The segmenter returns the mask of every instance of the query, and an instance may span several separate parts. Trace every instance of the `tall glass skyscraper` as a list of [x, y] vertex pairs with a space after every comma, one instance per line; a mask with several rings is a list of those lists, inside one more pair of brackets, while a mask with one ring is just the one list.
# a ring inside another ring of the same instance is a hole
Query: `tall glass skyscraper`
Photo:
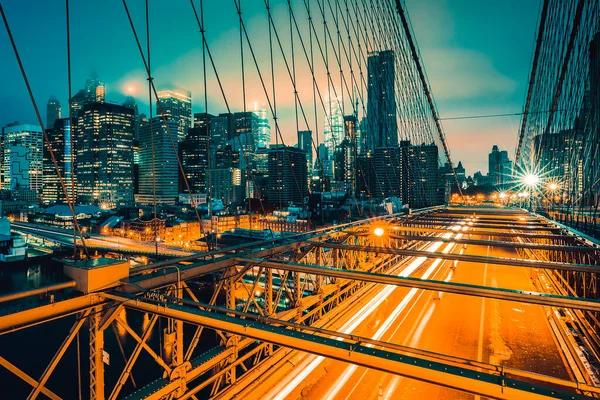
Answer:
[[271, 141], [271, 130], [268, 118], [267, 109], [259, 109], [255, 103], [255, 113], [258, 118], [258, 123], [257, 130], [255, 136], [255, 143], [258, 148], [267, 148]]
[[[166, 124], [163, 117], [156, 117], [152, 119], [152, 130], [153, 140], [151, 134], [150, 123], [145, 123], [141, 126], [139, 144], [140, 148], [139, 169], [139, 193], [136, 197], [136, 202], [144, 204], [153, 204], [154, 198], [154, 184], [156, 187], [156, 199], [157, 203], [174, 204], [178, 196], [178, 169], [177, 155], [174, 150], [169, 136], [168, 131], [175, 132], [180, 121], [173, 119], [167, 119]], [[153, 167], [153, 149], [152, 145], [154, 145], [154, 170]], [[153, 181], [153, 171], [156, 175]]]
[[[206, 193], [208, 172], [209, 168], [209, 126], [207, 122], [206, 124], [189, 129], [187, 137], [179, 144], [180, 157], [182, 165], [191, 193], [191, 194]], [[187, 188], [183, 179], [180, 186], [182, 193], [188, 193]]]
[[395, 84], [395, 69], [394, 65], [395, 59], [394, 53], [391, 49], [379, 52], [370, 52], [367, 60], [368, 78], [367, 127], [366, 150], [372, 151], [378, 147], [398, 146], [398, 129], [396, 115]]
[[158, 97], [160, 101], [160, 106], [156, 104], [156, 114], [160, 116], [162, 106], [162, 112], [173, 120], [177, 122], [177, 129], [170, 134], [177, 132], [177, 137], [179, 142], [184, 140], [189, 128], [193, 126], [191, 91], [185, 90], [163, 90], [158, 92]]
[[329, 152], [330, 156], [334, 154], [337, 146], [344, 140], [344, 120], [341, 105], [341, 99], [334, 97], [328, 97], [326, 100], [326, 109], [324, 132], [324, 142]]
[[77, 188], [79, 201], [85, 203], [111, 206], [128, 205], [133, 204], [134, 197], [133, 156], [134, 111], [130, 108], [115, 104], [95, 102], [85, 106], [81, 115], [76, 155]]

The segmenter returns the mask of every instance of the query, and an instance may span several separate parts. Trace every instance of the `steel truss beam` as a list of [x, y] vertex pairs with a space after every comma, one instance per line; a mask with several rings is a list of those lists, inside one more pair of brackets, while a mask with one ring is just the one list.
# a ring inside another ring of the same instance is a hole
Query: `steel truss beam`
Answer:
[[9, 333], [64, 317], [89, 309], [102, 302], [98, 294], [91, 294], [89, 295], [84, 295], [70, 299], [44, 305], [20, 311], [17, 311], [0, 316], [0, 335]]
[[[204, 381], [189, 388], [181, 398], [183, 399], [192, 397], [198, 391], [212, 383], [218, 383], [216, 377], [222, 379], [231, 370], [240, 366], [242, 361], [254, 354], [258, 357], [260, 352], [264, 353], [273, 345], [267, 344], [259, 349], [255, 347], [233, 362], [229, 361], [234, 355], [239, 354], [242, 350], [255, 343], [252, 339], [241, 339], [236, 346], [220, 346], [221, 351], [217, 352], [210, 351], [191, 360], [191, 370], [187, 371], [180, 379], [159, 379], [139, 389], [127, 398], [137, 398], [160, 399], [181, 389], [183, 380], [186, 386], [206, 372], [216, 367], [222, 368], [216, 375]], [[300, 322], [310, 320], [317, 317], [319, 310], [337, 304], [335, 299], [346, 297], [361, 285], [352, 280], [349, 285], [344, 286], [332, 285], [323, 286], [322, 293], [301, 298], [296, 304], [296, 308], [276, 313], [277, 319], [286, 321], [293, 320]], [[214, 293], [210, 304], [200, 304], [192, 291], [188, 292], [192, 300], [176, 299], [184, 303], [190, 304], [201, 309], [220, 309], [229, 314], [238, 314], [239, 312], [214, 306], [213, 301], [221, 289], [217, 288]], [[396, 257], [393, 257], [373, 265], [373, 270], [379, 270], [387, 265], [392, 265]], [[247, 372], [259, 373], [266, 367], [262, 361]], [[121, 293], [116, 293], [117, 297], [110, 294], [104, 294], [106, 299], [121, 301]], [[336, 315], [327, 313], [324, 317], [319, 318], [317, 324], [325, 322]], [[310, 313], [299, 316], [298, 310], [309, 308], [315, 307]], [[194, 346], [193, 339], [188, 348], [188, 355], [192, 352]], [[324, 294], [328, 295], [333, 293], [337, 295], [323, 301]], [[196, 331], [200, 331], [205, 327], [200, 325]], [[241, 279], [240, 274], [236, 274], [235, 279]], [[244, 267], [241, 271], [246, 271], [249, 267]], [[121, 308], [126, 303], [121, 303]], [[226, 280], [222, 280], [220, 286]], [[162, 296], [166, 299], [170, 297]]]
[[[34, 388], [39, 387], [39, 382], [37, 381], [19, 368], [4, 358], [0, 356], [0, 366], [2, 366], [28, 384]], [[58, 400], [62, 399], [44, 386], [41, 387], [41, 392], [48, 397], [53, 400]]]
[[34, 388], [26, 400], [35, 400], [39, 394], [60, 361], [73, 340], [86, 320], [90, 312], [88, 309], [76, 321], [69, 332], [69, 333], [45, 370], [37, 385]]
[[309, 274], [325, 275], [331, 277], [407, 287], [458, 294], [512, 301], [593, 311], [600, 312], [600, 300], [563, 296], [503, 288], [498, 288], [458, 283], [397, 276], [353, 270], [345, 270], [312, 265], [286, 263], [253, 259], [245, 259], [241, 258], [237, 261], [242, 264], [260, 264], [265, 267], [282, 269], [297, 272], [301, 272]]
[[[374, 369], [407, 377], [491, 398], [506, 399], [539, 399], [553, 397], [576, 399], [585, 396], [515, 379], [500, 373], [496, 374], [474, 371], [470, 369], [416, 356], [411, 356], [366, 346], [359, 343], [351, 343], [288, 329], [237, 317], [209, 312], [193, 306], [161, 303], [156, 305], [147, 299], [139, 298], [124, 293], [121, 298], [127, 307], [169, 318], [177, 319], [187, 323], [209, 327], [241, 336], [271, 343]], [[111, 295], [113, 299], [119, 296]]]
[[542, 268], [569, 271], [586, 272], [596, 273], [600, 272], [600, 266], [592, 264], [568, 264], [564, 263], [522, 259], [503, 258], [495, 257], [458, 254], [432, 252], [420, 250], [403, 249], [399, 249], [384, 247], [362, 246], [324, 242], [311, 242], [310, 243], [320, 247], [345, 250], [384, 254], [390, 254], [417, 257], [435, 258], [485, 264], [486, 263], [491, 264], [520, 267], [535, 268]]
[[[504, 241], [499, 241], [487, 240], [446, 238], [442, 237], [417, 235], [398, 235], [391, 233], [390, 237], [394, 239], [421, 241], [428, 241], [435, 242], [440, 241], [448, 243], [467, 244], [482, 246], [486, 246], [510, 248], [527, 248], [535, 250], [545, 250], [573, 252], [598, 253], [600, 256], [600, 249], [588, 246], [569, 246], [533, 243], [524, 243]], [[473, 232], [469, 230], [468, 234], [473, 234]]]
[[[469, 235], [481, 236], [504, 237], [516, 238], [518, 237], [527, 238], [548, 239], [552, 240], [579, 241], [576, 237], [568, 235], [542, 234], [519, 232], [493, 231], [484, 231], [478, 230], [476, 231], [467, 231]], [[398, 226], [398, 232], [413, 232], [450, 233], [458, 233], [450, 228], [440, 228], [405, 226]], [[352, 235], [361, 236], [372, 234], [370, 232], [360, 231], [346, 231]]]
[[[516, 223], [514, 224], [494, 224], [474, 222], [468, 226], [472, 228], [504, 229], [511, 229], [525, 231], [540, 231], [559, 232], [563, 230], [557, 227], [545, 226], [534, 226]], [[455, 226], [458, 222], [442, 221], [434, 219], [418, 219], [407, 221], [408, 224], [415, 225], [435, 225], [444, 227]]]

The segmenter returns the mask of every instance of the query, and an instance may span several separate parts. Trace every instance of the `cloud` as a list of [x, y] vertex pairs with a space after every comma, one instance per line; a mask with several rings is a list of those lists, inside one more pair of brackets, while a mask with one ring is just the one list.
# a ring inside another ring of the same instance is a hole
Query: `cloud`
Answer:
[[421, 51], [435, 98], [439, 100], [458, 99], [465, 99], [491, 96], [501, 94], [512, 94], [518, 86], [515, 81], [496, 70], [489, 58], [485, 55], [479, 52], [467, 49], [455, 48], [449, 48], [428, 49]]
[[407, 0], [405, 8], [408, 12], [409, 20], [415, 22], [412, 25], [418, 43], [420, 47], [438, 46], [441, 41], [447, 42], [453, 38], [455, 29], [454, 20], [445, 0], [436, 1], [434, 6], [432, 1], [414, 0]]

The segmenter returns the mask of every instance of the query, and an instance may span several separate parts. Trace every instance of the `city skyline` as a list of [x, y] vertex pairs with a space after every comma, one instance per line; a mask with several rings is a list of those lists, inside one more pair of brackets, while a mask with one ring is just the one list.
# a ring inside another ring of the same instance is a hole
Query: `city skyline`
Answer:
[[[537, 2], [530, 2], [517, 14], [511, 12], [511, 4], [493, 5], [469, 3], [457, 5], [444, 2], [408, 2], [407, 6], [441, 117], [509, 112], [519, 112], [524, 94], [536, 22]], [[113, 31], [101, 34], [91, 33], [96, 43], [92, 50], [76, 35], [85, 29], [82, 16], [86, 12], [125, 14], [120, 5], [88, 6], [72, 2], [73, 95], [82, 85], [94, 69], [105, 84], [107, 101], [121, 104], [128, 94], [135, 97], [140, 113], [148, 113], [146, 81], [130, 30], [123, 18]], [[157, 4], [150, 9], [153, 28], [151, 35], [155, 83], [158, 90], [179, 88], [192, 91], [194, 113], [204, 111], [204, 94], [202, 89], [201, 58], [200, 38], [194, 27], [191, 13], [185, 6], [177, 4], [168, 9], [163, 5]], [[445, 121], [444, 125], [455, 164], [460, 159], [468, 171], [485, 171], [486, 159], [478, 156], [496, 143], [514, 155], [512, 147], [517, 133], [519, 116], [490, 119]], [[33, 49], [23, 44], [22, 55], [31, 79], [35, 97], [42, 107], [53, 94], [59, 99], [64, 116], [68, 108], [66, 76], [62, 63], [66, 63], [63, 31], [47, 28], [49, 39], [56, 43], [52, 57], [58, 60], [54, 65], [45, 65], [44, 74], [32, 65]], [[0, 96], [0, 124], [4, 125], [15, 120], [25, 123], [36, 122], [15, 63], [7, 63], [3, 66], [7, 96]], [[222, 22], [207, 21], [207, 38], [223, 77], [225, 89], [230, 91], [240, 80], [239, 72], [235, 72], [224, 63], [225, 49], [234, 46], [235, 15], [224, 14]], [[277, 58], [278, 119], [281, 133], [287, 145], [293, 145], [297, 134], [294, 120], [293, 89], [284, 79], [282, 60]], [[40, 27], [40, 31], [24, 32], [17, 10], [11, 3], [5, 6], [8, 17], [15, 20], [15, 39], [22, 44], [28, 39], [37, 40], [44, 27], [64, 19], [61, 6], [52, 7], [45, 3], [38, 5], [45, 15], [28, 15], [33, 26]], [[264, 43], [268, 30], [262, 28], [266, 18], [263, 8], [249, 0], [244, 6], [249, 28]], [[256, 79], [256, 71], [249, 65], [247, 71], [247, 109], [252, 110], [255, 102], [262, 106], [268, 104]], [[209, 68], [208, 112], [215, 114], [226, 112]], [[494, 14], [482, 37], [475, 37], [469, 33], [482, 27], [483, 23], [465, 15], [473, 6], [486, 15]], [[162, 15], [190, 19], [189, 24], [183, 24], [174, 32], [167, 32], [158, 21]], [[143, 4], [132, 2], [130, 7], [138, 30], [142, 29]], [[320, 111], [318, 127], [300, 124], [299, 130], [314, 130], [323, 142], [324, 117]], [[503, 21], [512, 18], [519, 20], [518, 30], [500, 29]], [[230, 99], [232, 112], [244, 110], [240, 95]], [[108, 50], [112, 35], [119, 35], [122, 47]], [[285, 17], [285, 6], [273, 5], [275, 19]], [[271, 141], [275, 142], [276, 132], [270, 109], [267, 116], [271, 124]], [[259, 57], [268, 59], [264, 46], [255, 46]], [[189, 39], [172, 41], [166, 49], [164, 44], [178, 35], [188, 35]], [[6, 40], [0, 40], [0, 51], [11, 54]], [[506, 62], [508, 52], [519, 54], [516, 62]], [[213, 12], [216, 5], [207, 3], [205, 12]], [[468, 149], [455, 145], [470, 139]], [[119, 62], [105, 62], [108, 54]], [[457, 85], [469, 78], [470, 85]], [[304, 81], [299, 80], [299, 86], [311, 86]], [[497, 47], [489, 48], [490, 37]], [[345, 98], [346, 114], [351, 107]], [[447, 69], [439, 71], [442, 64]]]

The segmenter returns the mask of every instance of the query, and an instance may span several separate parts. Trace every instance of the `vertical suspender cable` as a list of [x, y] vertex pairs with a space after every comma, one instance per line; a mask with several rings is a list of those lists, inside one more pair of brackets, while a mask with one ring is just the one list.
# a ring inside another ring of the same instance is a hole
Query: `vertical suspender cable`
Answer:
[[[66, 10], [66, 32], [67, 54], [67, 64], [68, 86], [69, 116], [70, 146], [71, 180], [71, 198], [74, 203], [75, 201], [75, 144], [73, 120], [72, 101], [72, 84], [71, 63], [70, 28], [70, 15], [69, 0], [66, 0], [65, 8]], [[73, 240], [74, 246], [73, 251], [74, 260], [77, 260], [77, 238], [76, 231], [73, 229]]]
[[151, 141], [152, 182], [153, 188], [153, 203], [154, 217], [152, 221], [154, 233], [155, 251], [156, 258], [158, 256], [158, 221], [157, 206], [156, 183], [155, 151], [155, 145], [153, 127], [153, 112], [152, 108], [153, 104], [152, 99], [152, 93], [153, 79], [151, 73], [151, 48], [150, 41], [149, 18], [149, 1], [145, 0], [145, 14], [146, 28], [147, 48], [148, 89], [149, 103], [149, 129]]
[[[208, 150], [208, 175], [207, 180], [208, 184], [207, 209], [210, 222], [210, 232], [213, 233], [212, 208], [212, 178], [211, 174], [212, 168], [211, 147], [212, 140], [211, 131], [211, 122], [208, 116], [207, 83], [206, 70], [206, 45], [203, 40], [202, 47], [202, 58], [203, 78], [204, 100], [204, 107], [206, 115], [206, 119], [205, 123], [208, 131], [208, 140], [207, 144]], [[201, 34], [204, 35], [205, 31], [204, 24], [204, 15], [203, 0], [200, 0], [199, 4], [200, 10], [200, 18], [202, 22], [200, 29]], [[207, 246], [210, 251], [212, 247], [212, 243], [209, 242], [210, 238], [207, 234]], [[202, 231], [202, 222], [200, 219], [200, 231]], [[214, 238], [216, 241], [216, 234]], [[214, 261], [214, 254], [213, 259]]]

